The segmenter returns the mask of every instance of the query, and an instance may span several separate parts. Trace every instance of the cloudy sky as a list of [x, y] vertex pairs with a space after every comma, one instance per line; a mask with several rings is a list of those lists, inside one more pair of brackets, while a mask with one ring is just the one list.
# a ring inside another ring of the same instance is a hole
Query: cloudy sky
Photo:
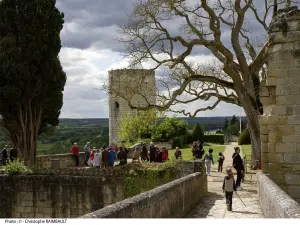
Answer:
[[[65, 15], [65, 21], [64, 28], [61, 34], [62, 44], [63, 47], [60, 54], [60, 58], [64, 69], [67, 75], [67, 81], [64, 93], [64, 104], [62, 109], [61, 118], [108, 118], [108, 111], [107, 96], [102, 92], [97, 89], [102, 87], [103, 83], [107, 81], [108, 71], [112, 69], [119, 69], [124, 68], [128, 65], [126, 61], [122, 61], [121, 53], [124, 47], [116, 41], [117, 31], [118, 26], [126, 23], [129, 14], [133, 8], [133, 3], [136, 0], [88, 0], [57, 0], [57, 6]], [[243, 110], [236, 106], [229, 104], [222, 103], [215, 110], [198, 113], [198, 116], [230, 116], [234, 114], [239, 115]], [[195, 102], [185, 107], [191, 110], [208, 104], [204, 102]], [[204, 62], [212, 57], [206, 51], [195, 56]]]

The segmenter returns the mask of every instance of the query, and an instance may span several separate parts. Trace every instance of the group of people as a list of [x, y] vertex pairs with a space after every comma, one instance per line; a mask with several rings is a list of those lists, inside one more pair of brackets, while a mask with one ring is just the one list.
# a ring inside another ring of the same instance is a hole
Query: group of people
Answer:
[[228, 211], [232, 211], [232, 202], [233, 192], [237, 192], [241, 185], [241, 182], [243, 182], [244, 172], [245, 170], [243, 161], [240, 155], [240, 148], [238, 147], [234, 147], [235, 151], [232, 157], [233, 160], [232, 167], [234, 167], [237, 173], [237, 178], [235, 181], [232, 169], [230, 167], [226, 169], [226, 175], [224, 178], [222, 189], [225, 194], [227, 209]]
[[[91, 166], [100, 168], [114, 167], [114, 165], [117, 158], [120, 161], [119, 166], [121, 166], [127, 164], [127, 158], [128, 150], [124, 147], [120, 147], [118, 148], [117, 146], [109, 145], [108, 147], [104, 146], [100, 149], [98, 149], [95, 147], [91, 148], [90, 142], [89, 143], [88, 141], [84, 147], [85, 159], [83, 165], [86, 166]], [[70, 153], [73, 157], [75, 162], [75, 166], [79, 166], [79, 148], [77, 143], [74, 143], [73, 147], [70, 149]]]
[[8, 146], [9, 145], [5, 145], [5, 147], [1, 150], [0, 154], [2, 165], [6, 165], [6, 163], [10, 160], [11, 162], [15, 160], [17, 157], [17, 149], [16, 149], [12, 147], [9, 151]]
[[[110, 145], [107, 147], [103, 146], [100, 150], [95, 147], [91, 148], [90, 142], [86, 142], [88, 143], [84, 147], [85, 159], [83, 164], [84, 166], [103, 167], [101, 168], [109, 167], [113, 167], [117, 158], [120, 162], [119, 166], [127, 164], [127, 159], [128, 149], [124, 147], [125, 142], [122, 142], [121, 148], [116, 145]], [[168, 149], [164, 147], [160, 148], [152, 143], [151, 141], [149, 151], [146, 145], [147, 144], [143, 143], [141, 149], [138, 147], [135, 148], [132, 158], [132, 162], [143, 162], [158, 163], [162, 163], [169, 160], [169, 154]], [[73, 157], [75, 162], [75, 166], [79, 166], [79, 148], [77, 143], [75, 143], [70, 150], [70, 153]], [[179, 148], [177, 146], [174, 155], [176, 159], [182, 159], [182, 154]]]

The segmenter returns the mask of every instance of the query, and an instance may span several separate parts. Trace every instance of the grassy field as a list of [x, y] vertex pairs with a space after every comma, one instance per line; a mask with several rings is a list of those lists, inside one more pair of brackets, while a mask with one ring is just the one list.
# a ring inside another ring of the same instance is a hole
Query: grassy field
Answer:
[[242, 145], [242, 149], [243, 155], [246, 155], [247, 159], [247, 160], [251, 160], [251, 145]]
[[[216, 163], [217, 163], [219, 151], [223, 153], [225, 149], [225, 146], [219, 145], [209, 144], [208, 146], [204, 146], [205, 153], [207, 153], [210, 147], [211, 148], [214, 150], [213, 153], [213, 158], [215, 162]], [[192, 146], [189, 146], [189, 147], [181, 149], [180, 149], [182, 152], [182, 159], [185, 160], [193, 160], [192, 150]], [[174, 159], [175, 158], [174, 154], [175, 150], [169, 150], [169, 157], [170, 159]]]

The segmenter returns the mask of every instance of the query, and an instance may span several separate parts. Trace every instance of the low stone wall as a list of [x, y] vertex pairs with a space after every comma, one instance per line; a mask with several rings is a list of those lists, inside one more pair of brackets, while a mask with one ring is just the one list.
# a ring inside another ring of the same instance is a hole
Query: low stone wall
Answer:
[[[41, 168], [60, 168], [73, 167], [75, 166], [75, 162], [74, 159], [71, 154], [56, 154], [54, 155], [40, 155], [36, 157], [36, 165]], [[79, 156], [79, 161], [80, 165], [84, 163], [85, 157], [85, 155], [82, 151]]]
[[257, 174], [258, 186], [258, 196], [261, 208], [264, 214], [265, 218], [296, 218], [300, 219], [300, 205], [290, 197], [266, 175], [260, 172]]
[[163, 185], [144, 193], [122, 201], [81, 217], [82, 218], [181, 218], [197, 204], [206, 193], [207, 187], [207, 182], [205, 174], [200, 172], [197, 172]]

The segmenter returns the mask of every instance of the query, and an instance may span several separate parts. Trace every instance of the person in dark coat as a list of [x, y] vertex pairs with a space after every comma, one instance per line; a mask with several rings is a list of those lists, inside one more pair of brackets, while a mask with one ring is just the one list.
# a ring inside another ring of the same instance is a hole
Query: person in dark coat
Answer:
[[148, 151], [146, 146], [145, 143], [143, 143], [142, 148], [141, 154], [140, 157], [141, 155], [141, 160], [144, 161], [149, 161], [148, 156]]
[[156, 162], [161, 163], [163, 162], [163, 149], [159, 150], [158, 150], [156, 158]]
[[8, 145], [5, 145], [5, 146], [1, 152], [2, 164], [5, 165], [6, 165], [6, 164], [8, 160]]
[[244, 170], [244, 166], [243, 161], [239, 153], [240, 153], [240, 149], [239, 147], [235, 147], [235, 152], [232, 157], [233, 159], [233, 166], [237, 172], [236, 186], [237, 188], [240, 187], [243, 174]]
[[17, 149], [15, 148], [11, 148], [10, 153], [10, 160], [13, 162], [17, 157]]
[[151, 142], [150, 145], [150, 163], [153, 162], [155, 162], [156, 148], [157, 147], [155, 147], [153, 142]]
[[118, 158], [120, 162], [119, 166], [121, 166], [127, 164], [127, 154], [123, 147], [120, 147], [120, 150], [117, 156], [117, 158]]
[[176, 159], [176, 160], [181, 159], [182, 159], [182, 153], [178, 147], [176, 147], [174, 155]]

